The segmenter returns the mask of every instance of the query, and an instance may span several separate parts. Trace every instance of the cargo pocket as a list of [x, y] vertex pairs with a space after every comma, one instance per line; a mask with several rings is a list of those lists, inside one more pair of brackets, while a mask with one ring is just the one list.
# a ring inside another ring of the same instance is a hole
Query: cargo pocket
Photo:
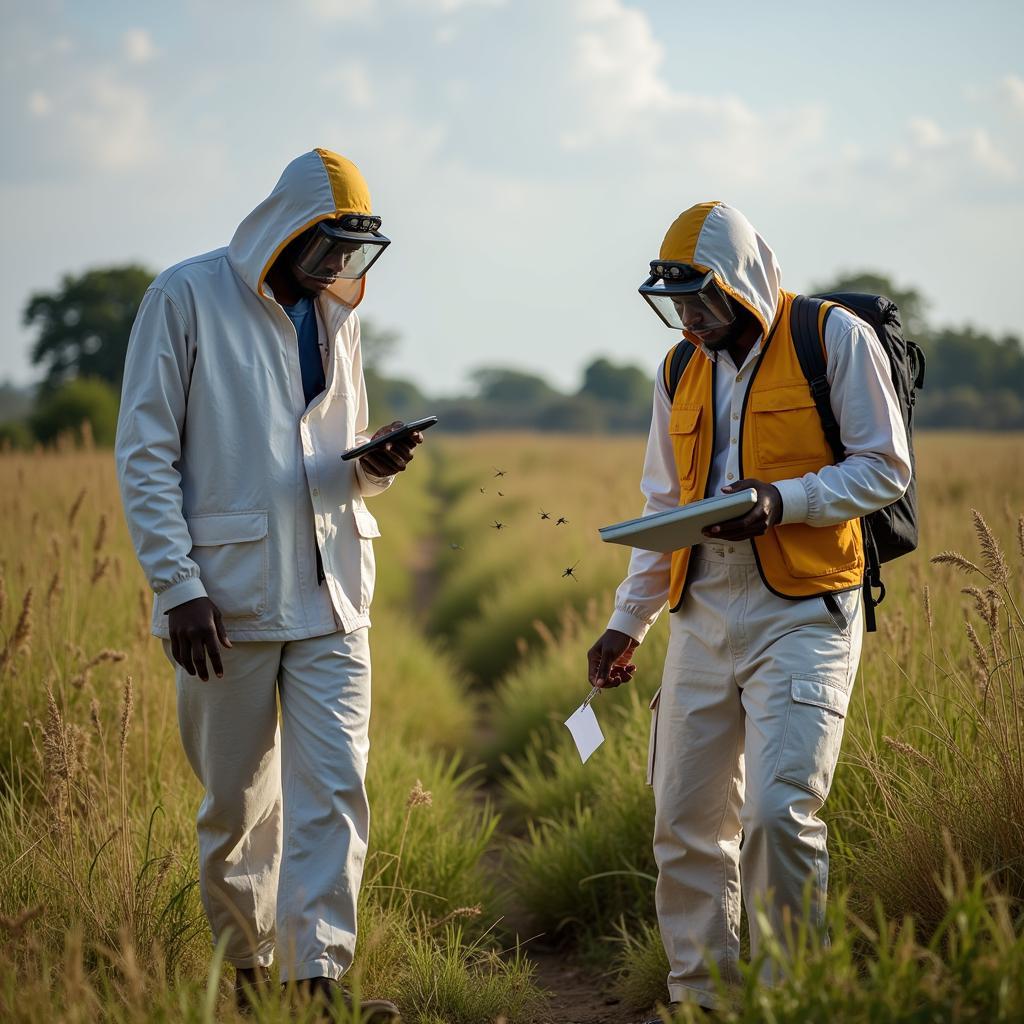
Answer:
[[186, 521], [193, 544], [190, 556], [199, 566], [201, 579], [209, 597], [218, 608], [225, 619], [240, 619], [258, 617], [267, 610], [268, 572], [268, 514], [265, 510], [194, 515]]
[[702, 409], [698, 407], [676, 407], [671, 410], [669, 424], [669, 432], [674, 452], [681, 488], [684, 492], [693, 486], [696, 474], [696, 454], [699, 423]]
[[649, 743], [646, 783], [649, 786], [653, 786], [654, 769], [657, 743], [657, 730], [661, 692], [660, 686], [651, 701], [649, 706], [652, 712]]
[[360, 588], [361, 612], [366, 612], [372, 600], [375, 583], [375, 562], [372, 541], [382, 535], [377, 522], [371, 512], [364, 507], [354, 507], [353, 511], [355, 526], [360, 545]]
[[775, 774], [777, 779], [791, 783], [812, 793], [823, 800], [827, 797], [840, 748], [849, 694], [833, 681], [813, 676], [793, 676], [791, 680], [791, 700], [788, 708], [782, 744]]

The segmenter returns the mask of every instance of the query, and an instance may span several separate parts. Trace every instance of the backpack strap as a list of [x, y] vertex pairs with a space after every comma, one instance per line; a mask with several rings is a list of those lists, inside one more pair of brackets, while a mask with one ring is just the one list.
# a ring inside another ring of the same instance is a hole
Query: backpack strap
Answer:
[[[842, 461], [845, 455], [840, 429], [830, 404], [830, 389], [827, 377], [824, 334], [826, 320], [835, 304], [804, 296], [796, 296], [793, 301], [791, 316], [791, 332], [796, 353], [816, 406], [824, 432], [836, 462]], [[875, 632], [877, 628], [875, 610], [885, 597], [885, 588], [880, 575], [880, 560], [877, 546], [867, 516], [860, 519], [866, 562], [863, 587], [866, 632]], [[874, 589], [880, 590], [875, 598]]]
[[793, 301], [791, 315], [791, 331], [797, 357], [814, 399], [824, 432], [836, 462], [842, 461], [845, 456], [839, 425], [834, 415], [830, 402], [830, 391], [827, 375], [824, 341], [825, 322], [834, 304], [804, 296], [796, 296]]
[[663, 366], [663, 378], [670, 401], [673, 399], [679, 383], [686, 368], [696, 349], [694, 345], [684, 338], [676, 344], [666, 357]]

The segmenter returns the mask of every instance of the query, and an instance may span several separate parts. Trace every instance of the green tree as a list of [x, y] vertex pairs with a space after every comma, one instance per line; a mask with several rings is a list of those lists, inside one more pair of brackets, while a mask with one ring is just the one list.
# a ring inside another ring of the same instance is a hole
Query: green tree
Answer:
[[646, 410], [650, 402], [652, 384], [650, 376], [636, 366], [615, 364], [605, 358], [599, 358], [585, 367], [583, 383], [580, 394], [592, 397], [601, 401], [618, 403], [624, 407], [642, 406]]
[[32, 363], [46, 368], [41, 387], [44, 392], [51, 392], [63, 383], [76, 377], [97, 377], [119, 389], [130, 332], [139, 304], [154, 274], [144, 267], [132, 264], [91, 269], [80, 275], [65, 275], [56, 291], [35, 293], [30, 297], [23, 314], [24, 324], [38, 332], [31, 353]]
[[393, 355], [400, 343], [401, 339], [399, 332], [393, 329], [379, 327], [373, 320], [360, 318], [360, 346], [364, 370], [373, 370], [380, 374], [383, 363]]
[[95, 443], [105, 446], [112, 445], [115, 437], [119, 403], [118, 393], [109, 382], [97, 378], [79, 377], [41, 395], [29, 422], [38, 441], [49, 444], [62, 434], [73, 433], [81, 440], [82, 423], [88, 422]]
[[480, 398], [487, 402], [513, 404], [525, 407], [538, 406], [558, 397], [558, 393], [542, 378], [536, 375], [509, 368], [493, 367], [483, 367], [473, 371], [471, 376], [478, 389]]

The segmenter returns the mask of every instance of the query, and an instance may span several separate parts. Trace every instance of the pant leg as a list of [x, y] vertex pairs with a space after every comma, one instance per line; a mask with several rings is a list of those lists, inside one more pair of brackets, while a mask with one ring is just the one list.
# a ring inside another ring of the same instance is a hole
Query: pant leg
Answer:
[[[828, 876], [827, 826], [818, 815], [829, 791], [840, 748], [846, 712], [859, 660], [862, 636], [862, 609], [859, 592], [833, 595], [841, 614], [838, 624], [821, 597], [795, 602], [772, 596], [753, 572], [745, 632], [752, 638], [748, 657], [740, 669], [746, 725], [745, 753], [747, 788], [741, 815], [743, 826], [741, 873], [753, 955], [760, 949], [761, 927], [754, 909], [761, 902], [773, 931], [781, 936], [786, 915], [796, 921], [803, 915], [804, 887], [810, 885], [810, 925], [823, 930]], [[764, 981], [770, 981], [770, 971], [766, 968]]]
[[[238, 967], [269, 965], [273, 959], [278, 881], [282, 836], [280, 770], [276, 692], [281, 645], [273, 642], [238, 643], [221, 651], [225, 676], [204, 681], [188, 674], [175, 662], [179, 724], [186, 756], [206, 791], [197, 816], [200, 892], [215, 943], [230, 928], [226, 960]], [[163, 642], [170, 659], [170, 643]]]
[[370, 671], [368, 629], [287, 643], [283, 650], [280, 689], [282, 720], [282, 766], [285, 838], [278, 901], [278, 951], [284, 980], [320, 976], [340, 978], [353, 962], [356, 937], [356, 911], [369, 831], [369, 807], [364, 783], [369, 745]]
[[668, 988], [672, 1001], [694, 1001], [711, 1008], [715, 1001], [707, 959], [711, 959], [724, 979], [738, 982], [740, 907], [739, 852], [740, 832], [739, 807], [743, 792], [743, 723], [739, 692], [731, 669], [732, 643], [729, 626], [746, 594], [730, 583], [729, 566], [694, 557], [684, 606], [670, 618], [670, 637], [655, 725], [653, 779], [656, 807], [654, 851], [659, 870], [656, 892], [658, 920], [669, 962]]

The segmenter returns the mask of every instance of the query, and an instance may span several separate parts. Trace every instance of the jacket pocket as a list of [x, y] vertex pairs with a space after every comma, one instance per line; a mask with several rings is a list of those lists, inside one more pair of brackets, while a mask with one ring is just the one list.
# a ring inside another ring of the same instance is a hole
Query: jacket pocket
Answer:
[[850, 694], [834, 681], [822, 677], [793, 675], [791, 679], [791, 693], [782, 743], [775, 774], [776, 778], [791, 783], [816, 795], [823, 801], [827, 797], [838, 758]]
[[812, 471], [824, 463], [831, 463], [833, 459], [822, 429], [819, 415], [807, 383], [802, 381], [751, 393], [749, 404], [756, 456], [759, 465], [763, 467], [811, 464], [802, 471]]
[[861, 568], [863, 564], [859, 550], [859, 524], [855, 520], [830, 526], [814, 527], [801, 523], [784, 524], [774, 527], [782, 556], [788, 571], [795, 578], [817, 578]]
[[268, 596], [268, 512], [259, 510], [253, 511], [192, 515], [187, 522], [193, 545], [190, 555], [200, 568], [200, 576], [210, 598], [218, 607], [225, 619], [255, 618], [266, 612]]
[[649, 704], [652, 715], [649, 743], [646, 784], [653, 787], [657, 740], [657, 730], [662, 689], [660, 686]]
[[695, 481], [696, 469], [696, 456], [699, 434], [698, 430], [702, 409], [698, 407], [675, 407], [671, 410], [669, 422], [669, 433], [675, 456], [681, 491], [692, 490]]
[[369, 607], [373, 597], [375, 582], [375, 561], [372, 541], [381, 536], [377, 521], [370, 511], [364, 507], [353, 507], [353, 513], [356, 532], [359, 538], [360, 550], [360, 611], [365, 612]]

